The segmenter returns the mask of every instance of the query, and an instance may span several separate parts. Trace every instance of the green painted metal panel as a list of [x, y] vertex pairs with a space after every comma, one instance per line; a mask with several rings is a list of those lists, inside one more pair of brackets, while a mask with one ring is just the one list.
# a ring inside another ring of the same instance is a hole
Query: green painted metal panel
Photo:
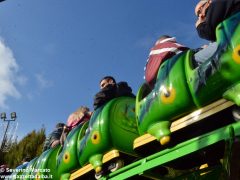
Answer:
[[58, 179], [59, 177], [57, 172], [56, 163], [56, 157], [58, 152], [60, 148], [60, 145], [56, 147], [43, 152], [39, 158], [38, 158], [34, 167], [34, 171], [30, 174], [32, 175], [36, 177], [37, 176], [41, 176], [37, 179], [41, 180], [45, 179], [44, 176], [50, 177]]
[[240, 122], [238, 122], [223, 128], [214, 131], [187, 141], [179, 144], [172, 148], [167, 149], [152, 155], [146, 158], [144, 158], [121, 169], [117, 171], [112, 173], [109, 175], [109, 179], [115, 180], [125, 179], [129, 178], [135, 175], [142, 174], [143, 172], [153, 168], [164, 164], [171, 161], [189, 154], [198, 150], [209, 146], [213, 144], [224, 140], [225, 141], [231, 140], [234, 136], [232, 135], [240, 137]]
[[101, 107], [95, 111], [91, 119], [90, 120], [88, 129], [84, 137], [81, 141], [80, 145], [79, 156], [80, 164], [84, 165], [90, 161], [94, 168], [102, 165], [102, 158], [104, 154], [113, 149], [117, 148], [118, 150], [126, 153], [135, 155], [135, 152], [133, 150], [133, 140], [139, 136], [137, 129], [135, 114], [135, 99], [128, 97], [120, 97], [112, 100], [103, 107]]
[[77, 153], [78, 137], [82, 127], [82, 124], [79, 124], [78, 126], [71, 130], [67, 136], [66, 141], [65, 139], [64, 145], [59, 151], [57, 157], [57, 164], [58, 174], [60, 175], [71, 172], [72, 171], [81, 167], [80, 166], [77, 156], [78, 152]]

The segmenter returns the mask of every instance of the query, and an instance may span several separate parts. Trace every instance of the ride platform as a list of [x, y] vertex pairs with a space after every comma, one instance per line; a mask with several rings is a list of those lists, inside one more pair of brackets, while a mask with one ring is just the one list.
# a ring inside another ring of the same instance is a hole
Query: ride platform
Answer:
[[[78, 179], [79, 177], [83, 178], [86, 175], [92, 177], [94, 177], [95, 173], [93, 166], [90, 164], [88, 164], [78, 170], [71, 174], [70, 179], [71, 180]], [[104, 164], [110, 161], [111, 160], [112, 160], [119, 157], [120, 156], [120, 152], [117, 150], [113, 150], [107, 153], [103, 156], [103, 164]]]
[[134, 140], [134, 150], [142, 156], [146, 156], [164, 149], [167, 147], [172, 147], [179, 143], [206, 133], [227, 125], [234, 122], [232, 111], [234, 107], [233, 103], [224, 99], [221, 99], [191, 113], [172, 122], [170, 129], [171, 133], [171, 138], [170, 143], [166, 146], [161, 146], [160, 142], [157, 141], [155, 137], [148, 133], [141, 136]]
[[[101, 178], [102, 180], [109, 179], [113, 180], [128, 179], [175, 179], [179, 180], [188, 179], [240, 179], [240, 156], [239, 152], [240, 148], [240, 122], [235, 122], [224, 127], [180, 143], [173, 147], [168, 148], [137, 161], [114, 172], [105, 177]], [[166, 174], [162, 174], [161, 171], [154, 171], [157, 173], [151, 173], [155, 170], [161, 167], [165, 167], [169, 172]], [[200, 168], [202, 164], [207, 164], [205, 168]], [[194, 163], [189, 165], [188, 163]]]
[[[114, 149], [106, 153], [103, 157], [103, 170], [102, 174], [96, 175], [95, 171], [92, 165], [90, 164], [88, 164], [76, 171], [71, 174], [70, 179], [70, 180], [81, 179], [93, 179], [94, 176], [99, 176], [99, 178], [103, 175], [110, 172], [106, 172], [109, 171], [110, 171], [109, 168], [110, 166], [114, 166], [114, 161], [115, 162], [119, 159], [123, 159], [125, 164], [127, 164], [131, 162], [135, 159], [136, 159], [135, 157], [131, 156], [128, 155], [118, 151], [119, 150]], [[112, 167], [114, 168], [116, 167]]]

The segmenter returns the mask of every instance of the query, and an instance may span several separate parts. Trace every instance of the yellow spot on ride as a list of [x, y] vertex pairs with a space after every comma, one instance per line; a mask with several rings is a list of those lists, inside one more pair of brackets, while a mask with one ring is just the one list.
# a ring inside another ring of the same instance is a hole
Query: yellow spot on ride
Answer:
[[161, 145], [165, 145], [169, 143], [170, 141], [170, 136], [165, 136], [160, 139], [160, 143]]
[[99, 166], [97, 168], [96, 166], [95, 172], [98, 173], [103, 169], [101, 168], [103, 167]]
[[166, 88], [166, 89], [161, 91], [161, 96], [160, 94], [161, 101], [165, 104], [169, 104], [173, 103], [176, 98], [176, 90], [173, 88]]
[[40, 173], [38, 172], [37, 171], [36, 178], [34, 179], [39, 180], [40, 180]]
[[66, 164], [70, 162], [70, 153], [69, 152], [65, 152], [63, 156], [63, 160], [65, 164], [66, 162]]
[[232, 56], [233, 60], [237, 63], [240, 64], [240, 45], [239, 45], [235, 48], [234, 48]]
[[95, 144], [99, 144], [100, 142], [100, 135], [98, 131], [94, 131], [92, 134], [91, 139], [92, 143]]

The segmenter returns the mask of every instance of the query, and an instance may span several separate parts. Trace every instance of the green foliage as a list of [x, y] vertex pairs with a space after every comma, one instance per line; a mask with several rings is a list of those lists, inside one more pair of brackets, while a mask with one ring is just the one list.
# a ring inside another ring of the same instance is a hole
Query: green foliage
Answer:
[[0, 165], [4, 164], [4, 159], [5, 153], [1, 151], [0, 152]]
[[45, 134], [45, 128], [41, 128], [39, 131], [35, 131], [35, 130], [28, 134], [19, 142], [18, 143], [14, 142], [13, 142], [9, 151], [8, 153], [0, 152], [0, 160], [1, 164], [7, 164], [10, 168], [14, 168], [19, 165], [20, 165], [22, 160], [27, 156], [31, 158], [29, 159], [32, 159], [37, 156], [39, 156], [42, 152], [43, 143], [44, 143], [46, 137]]

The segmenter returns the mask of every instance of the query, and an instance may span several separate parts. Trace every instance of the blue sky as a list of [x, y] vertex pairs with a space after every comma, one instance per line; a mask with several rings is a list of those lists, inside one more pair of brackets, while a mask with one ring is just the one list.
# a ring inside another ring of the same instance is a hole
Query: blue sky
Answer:
[[[39, 129], [44, 125], [48, 134], [52, 130], [57, 122], [66, 122], [68, 115], [82, 105], [92, 108], [94, 94], [99, 90], [98, 83], [102, 76], [113, 75], [117, 81], [127, 81], [135, 94], [143, 81], [144, 67], [151, 47], [160, 35], [167, 34], [177, 37], [177, 41], [193, 49], [206, 43], [198, 37], [194, 26], [195, 22], [194, 9], [197, 0], [187, 0], [183, 1], [173, 0], [69, 0], [6, 0], [0, 4], [0, 112], [6, 112], [9, 117], [12, 110], [17, 112], [17, 120], [19, 124], [17, 132], [19, 139], [34, 129]], [[3, 121], [0, 127], [3, 127]]]

